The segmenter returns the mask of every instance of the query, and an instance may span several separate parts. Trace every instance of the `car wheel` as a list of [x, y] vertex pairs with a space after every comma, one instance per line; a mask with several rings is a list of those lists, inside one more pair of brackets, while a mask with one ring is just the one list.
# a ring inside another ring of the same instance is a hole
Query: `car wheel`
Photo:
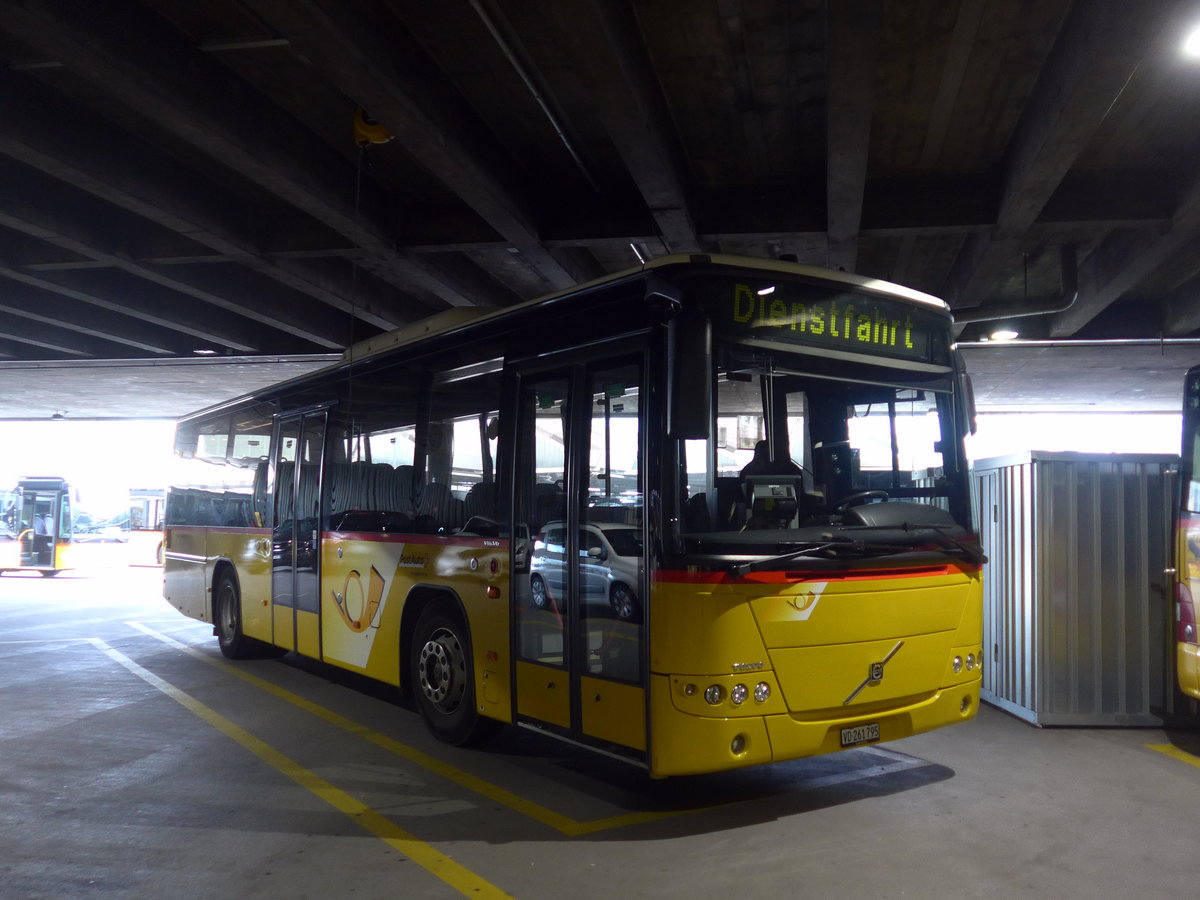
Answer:
[[613, 585], [610, 595], [611, 606], [614, 616], [618, 619], [625, 621], [631, 621], [637, 616], [637, 602], [632, 590], [626, 585], [619, 582]]
[[440, 740], [449, 744], [463, 746], [477, 743], [496, 731], [498, 722], [480, 717], [476, 708], [473, 671], [466, 628], [458, 616], [445, 605], [436, 603], [425, 608], [420, 615], [413, 633], [409, 656], [411, 683], [416, 702], [431, 732]]
[[548, 594], [546, 585], [544, 579], [539, 575], [531, 575], [530, 584], [531, 600], [534, 606], [540, 609], [544, 609], [548, 607]]

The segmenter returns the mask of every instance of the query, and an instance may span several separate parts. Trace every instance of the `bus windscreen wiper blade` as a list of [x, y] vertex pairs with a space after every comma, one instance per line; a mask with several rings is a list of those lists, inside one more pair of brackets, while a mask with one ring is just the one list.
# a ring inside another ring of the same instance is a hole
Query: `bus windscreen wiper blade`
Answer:
[[911, 526], [913, 531], [932, 531], [937, 535], [942, 545], [952, 547], [960, 551], [969, 562], [981, 565], [987, 562], [987, 556], [979, 549], [963, 542], [948, 534], [943, 530], [946, 526], [932, 525]]
[[795, 559], [817, 555], [833, 547], [863, 549], [863, 542], [849, 538], [838, 538], [829, 540], [787, 553], [748, 562], [734, 564], [730, 566], [729, 573], [735, 576], [740, 576]]
[[[825, 540], [797, 550], [753, 561], [734, 564], [728, 569], [732, 575], [739, 576], [778, 565], [796, 559], [821, 555], [834, 549], [862, 554], [870, 552], [880, 554], [912, 552], [914, 546], [885, 541], [877, 542], [839, 534], [827, 533], [820, 536]], [[970, 563], [983, 564], [988, 560], [981, 551], [946, 533], [940, 525], [906, 523], [898, 528], [890, 527], [868, 526], [862, 530], [889, 531], [902, 531], [912, 535], [931, 531], [937, 543], [944, 548], [958, 550]]]
[[[932, 532], [936, 537], [937, 542], [945, 549], [955, 549], [961, 552], [968, 561], [977, 564], [983, 564], [987, 562], [987, 557], [981, 550], [954, 537], [945, 531], [950, 526], [928, 523], [914, 523], [906, 522], [899, 525], [864, 526], [856, 531], [902, 531], [909, 534], [925, 532]], [[885, 546], [871, 544], [870, 546]]]

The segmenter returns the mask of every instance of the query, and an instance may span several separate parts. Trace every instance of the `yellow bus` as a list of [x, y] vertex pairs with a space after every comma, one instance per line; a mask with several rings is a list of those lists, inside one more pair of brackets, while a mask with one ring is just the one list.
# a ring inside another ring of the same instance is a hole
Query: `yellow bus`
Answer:
[[972, 526], [963, 439], [973, 421], [968, 379], [952, 346], [951, 317], [943, 301], [895, 285], [788, 262], [695, 254], [669, 257], [558, 294], [499, 310], [454, 310], [349, 348], [341, 364], [186, 417], [176, 427], [177, 474], [166, 502], [164, 595], [182, 613], [210, 623], [227, 657], [290, 650], [401, 687], [438, 738], [457, 745], [479, 741], [502, 722], [527, 727], [639, 765], [654, 777], [714, 771], [842, 750], [965, 721], [976, 713], [982, 663], [981, 555]]
[[1195, 597], [1200, 590], [1200, 456], [1200, 442], [1196, 441], [1200, 428], [1200, 365], [1187, 371], [1183, 398], [1180, 506], [1176, 520], [1175, 545], [1174, 663], [1179, 689], [1188, 696], [1200, 700], [1200, 635], [1197, 631]]
[[20, 478], [13, 492], [8, 493], [4, 512], [4, 530], [7, 537], [0, 545], [0, 574], [9, 571], [36, 571], [51, 578], [71, 566], [73, 554], [73, 512], [70, 487], [64, 478], [53, 476]]

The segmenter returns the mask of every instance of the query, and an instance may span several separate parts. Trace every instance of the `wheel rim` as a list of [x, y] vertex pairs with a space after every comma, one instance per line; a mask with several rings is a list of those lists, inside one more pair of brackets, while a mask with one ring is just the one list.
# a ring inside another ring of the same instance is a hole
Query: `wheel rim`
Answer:
[[629, 619], [633, 617], [634, 602], [632, 593], [628, 588], [623, 585], [618, 585], [613, 589], [612, 598], [612, 605], [615, 615], [621, 619]]
[[236, 633], [237, 622], [235, 605], [233, 601], [233, 591], [230, 585], [226, 583], [222, 587], [219, 597], [218, 616], [218, 626], [220, 630], [220, 640], [227, 642], [231, 641]]
[[458, 709], [464, 695], [466, 686], [466, 658], [461, 643], [453, 632], [445, 628], [439, 628], [433, 633], [420, 650], [417, 663], [417, 670], [420, 689], [427, 700], [439, 711], [448, 714]]
[[535, 577], [531, 579], [531, 598], [534, 605], [539, 608], [543, 608], [547, 605], [546, 590], [545, 585], [540, 577]]

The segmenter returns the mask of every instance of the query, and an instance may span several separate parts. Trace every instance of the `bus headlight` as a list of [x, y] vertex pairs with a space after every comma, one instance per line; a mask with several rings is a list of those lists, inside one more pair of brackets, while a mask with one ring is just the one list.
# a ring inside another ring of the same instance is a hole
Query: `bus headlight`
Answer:
[[975, 655], [973, 653], [969, 653], [966, 658], [966, 668], [968, 671], [972, 671], [975, 669], [976, 661]]
[[714, 684], [709, 686], [705, 689], [704, 696], [705, 700], [711, 705], [716, 705], [722, 702], [724, 696], [724, 692], [722, 688], [719, 684]]
[[731, 701], [735, 706], [744, 703], [749, 695], [749, 689], [743, 684], [738, 683], [731, 689], [730, 696]]
[[955, 656], [952, 661], [952, 668], [954, 673], [957, 674], [961, 672], [963, 667], [963, 660], [961, 656]]
[[754, 697], [757, 703], [762, 703], [769, 699], [771, 692], [770, 685], [765, 682], [760, 682], [755, 686], [754, 693]]

